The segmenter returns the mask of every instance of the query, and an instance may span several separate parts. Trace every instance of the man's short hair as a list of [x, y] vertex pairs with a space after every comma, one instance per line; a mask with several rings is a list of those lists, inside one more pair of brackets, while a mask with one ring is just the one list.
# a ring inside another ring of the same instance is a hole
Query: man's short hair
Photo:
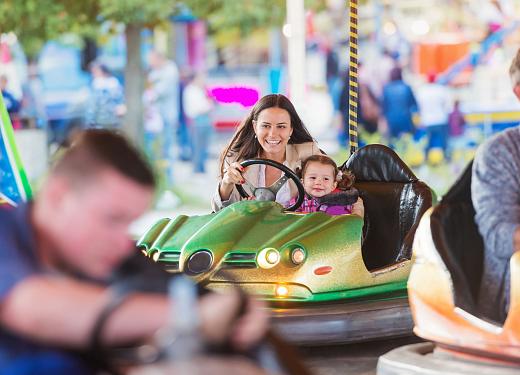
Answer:
[[513, 87], [519, 85], [520, 85], [520, 49], [519, 49], [516, 54], [512, 61], [509, 71], [509, 72]]
[[114, 170], [129, 179], [141, 185], [149, 187], [155, 187], [155, 178], [151, 168], [142, 155], [125, 137], [113, 131], [98, 129], [91, 129], [79, 133], [73, 140], [71, 145], [58, 160], [52, 169], [52, 174], [65, 176], [74, 182], [80, 182], [93, 177], [99, 172], [105, 168]]

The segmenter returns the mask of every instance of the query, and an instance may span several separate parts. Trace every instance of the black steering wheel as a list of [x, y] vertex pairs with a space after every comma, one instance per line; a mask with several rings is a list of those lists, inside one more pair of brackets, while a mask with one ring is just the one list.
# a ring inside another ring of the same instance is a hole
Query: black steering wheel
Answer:
[[[288, 167], [282, 164], [269, 159], [258, 159], [249, 159], [242, 162], [239, 164], [244, 168], [255, 164], [272, 166], [282, 171], [283, 172], [282, 176], [269, 187], [258, 187], [254, 186], [246, 180], [244, 184], [250, 189], [257, 200], [266, 201], [275, 201], [277, 193], [286, 182], [290, 179], [295, 183], [298, 190], [298, 198], [295, 203], [286, 209], [288, 211], [294, 211], [303, 204], [305, 190], [302, 183], [297, 175]], [[242, 185], [236, 184], [236, 187], [241, 197], [246, 199], [251, 197], [244, 189]]]

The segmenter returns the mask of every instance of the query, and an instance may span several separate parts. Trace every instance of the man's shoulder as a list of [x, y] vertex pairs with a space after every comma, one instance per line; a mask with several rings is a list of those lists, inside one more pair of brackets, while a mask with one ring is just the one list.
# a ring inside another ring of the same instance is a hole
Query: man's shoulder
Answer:
[[2, 223], [0, 226], [0, 243], [5, 241], [16, 236], [20, 229], [20, 224], [18, 218], [19, 217], [21, 208], [19, 207], [14, 207], [7, 205], [0, 205], [0, 223]]
[[513, 143], [520, 143], [520, 125], [513, 127], [504, 130], [494, 135], [482, 144], [483, 148], [491, 148]]
[[520, 126], [515, 126], [517, 127], [509, 128], [495, 135], [486, 141], [478, 148], [475, 156], [473, 170], [480, 169], [489, 172], [489, 169], [504, 171], [504, 167], [509, 166], [505, 169], [514, 170], [520, 169], [520, 164], [518, 164], [516, 160], [520, 160]]
[[512, 153], [514, 154], [520, 152], [520, 125], [515, 127], [509, 128], [494, 135], [483, 143], [477, 150], [476, 159], [493, 156], [494, 157], [501, 155], [507, 155]]

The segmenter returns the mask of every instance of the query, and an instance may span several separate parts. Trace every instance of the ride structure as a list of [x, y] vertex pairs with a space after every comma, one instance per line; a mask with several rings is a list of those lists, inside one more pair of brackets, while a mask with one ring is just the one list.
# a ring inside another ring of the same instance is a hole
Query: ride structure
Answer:
[[14, 133], [11, 122], [1, 95], [0, 96], [0, 205], [15, 205], [21, 201], [25, 201], [31, 197], [31, 189], [24, 169], [21, 160], [14, 138]]

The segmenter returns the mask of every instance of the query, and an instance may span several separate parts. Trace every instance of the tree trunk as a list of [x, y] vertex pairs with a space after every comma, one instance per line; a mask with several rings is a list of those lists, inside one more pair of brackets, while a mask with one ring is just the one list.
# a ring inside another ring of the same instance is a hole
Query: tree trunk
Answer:
[[125, 73], [125, 93], [127, 112], [125, 117], [124, 128], [125, 132], [136, 145], [142, 146], [143, 142], [143, 108], [142, 97], [144, 85], [144, 76], [141, 55], [141, 33], [142, 27], [137, 24], [128, 24], [125, 29], [126, 47], [127, 51]]

